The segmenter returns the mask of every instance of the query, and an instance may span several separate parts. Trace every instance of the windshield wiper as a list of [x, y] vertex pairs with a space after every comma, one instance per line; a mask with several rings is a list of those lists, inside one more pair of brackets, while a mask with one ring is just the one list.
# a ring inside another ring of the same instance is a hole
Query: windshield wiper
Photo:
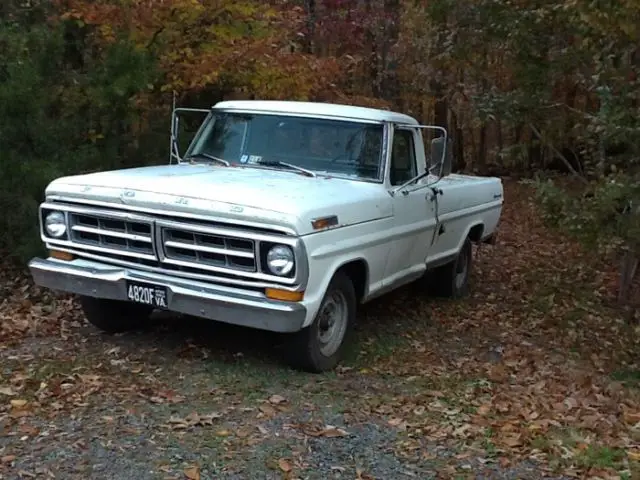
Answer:
[[197, 152], [199, 153], [192, 154], [187, 157], [187, 159], [191, 161], [191, 159], [196, 158], [204, 158], [215, 161], [222, 164], [226, 166], [230, 166], [230, 163], [226, 160], [219, 158], [204, 152]]
[[295, 171], [303, 174], [310, 177], [316, 177], [315, 172], [311, 171], [295, 165], [279, 161], [269, 160], [258, 160], [257, 164], [264, 166], [279, 167], [284, 167]]

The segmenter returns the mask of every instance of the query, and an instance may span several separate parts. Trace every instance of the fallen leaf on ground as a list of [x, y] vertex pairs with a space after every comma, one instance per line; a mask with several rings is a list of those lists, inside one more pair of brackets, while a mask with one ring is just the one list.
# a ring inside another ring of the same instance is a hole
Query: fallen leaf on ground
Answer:
[[199, 467], [195, 466], [193, 466], [185, 469], [184, 468], [184, 473], [187, 479], [192, 480], [200, 480], [200, 471]]
[[484, 404], [480, 406], [477, 411], [478, 415], [485, 416], [490, 412], [491, 408], [491, 406], [487, 404]]
[[273, 416], [277, 414], [276, 410], [270, 405], [268, 404], [264, 404], [259, 406], [259, 410], [264, 414], [269, 416]]
[[640, 462], [640, 450], [631, 450], [627, 452], [627, 455], [631, 461]]
[[287, 401], [286, 398], [280, 395], [274, 394], [269, 398], [269, 402], [272, 404], [277, 405], [283, 403]]
[[500, 438], [500, 442], [505, 445], [512, 448], [520, 446], [523, 444], [521, 436], [517, 434], [513, 435], [505, 435]]
[[0, 387], [0, 395], [10, 396], [14, 396], [18, 394], [11, 388], [13, 387]]
[[292, 466], [289, 460], [283, 458], [279, 458], [278, 465], [281, 470], [286, 473], [290, 472], [292, 470]]
[[640, 412], [631, 412], [627, 410], [626, 409], [623, 413], [623, 417], [626, 423], [635, 424], [639, 422], [640, 422]]
[[366, 473], [362, 470], [358, 468], [356, 470], [356, 479], [359, 480], [374, 480], [374, 478], [370, 475]]
[[214, 424], [214, 420], [221, 418], [221, 414], [216, 412], [203, 415], [194, 412], [183, 418], [173, 416], [168, 420], [169, 428], [176, 430], [180, 430], [198, 426], [202, 427], [205, 426], [211, 426]]
[[343, 429], [329, 425], [327, 425], [324, 429], [318, 432], [318, 436], [328, 437], [329, 438], [340, 437], [349, 436], [348, 432]]

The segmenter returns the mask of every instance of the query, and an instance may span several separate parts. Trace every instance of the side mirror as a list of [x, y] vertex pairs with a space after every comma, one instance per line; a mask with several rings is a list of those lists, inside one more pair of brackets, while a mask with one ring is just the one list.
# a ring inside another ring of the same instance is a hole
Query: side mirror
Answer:
[[431, 143], [430, 154], [430, 159], [433, 164], [428, 168], [432, 173], [437, 174], [440, 178], [451, 174], [452, 168], [452, 143], [451, 139], [447, 139], [445, 144], [445, 137], [441, 136], [433, 139]]
[[[180, 134], [181, 118], [181, 113], [189, 113], [210, 114], [212, 110], [206, 109], [182, 108], [175, 108], [175, 102], [172, 114], [170, 132], [170, 149], [169, 164], [173, 163], [174, 159], [179, 163], [181, 161]], [[202, 121], [198, 121], [196, 127], [192, 132], [190, 128], [187, 132], [191, 133], [191, 138], [188, 139], [187, 144], [188, 145], [197, 131], [202, 125]], [[189, 119], [187, 118], [184, 123], [189, 127]]]

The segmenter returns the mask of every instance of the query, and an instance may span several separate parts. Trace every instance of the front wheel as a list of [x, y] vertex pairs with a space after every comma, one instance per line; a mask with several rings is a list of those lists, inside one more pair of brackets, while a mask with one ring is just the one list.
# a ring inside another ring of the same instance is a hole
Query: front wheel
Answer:
[[313, 323], [299, 332], [293, 334], [288, 350], [289, 363], [295, 368], [316, 373], [327, 371], [335, 368], [341, 359], [349, 338], [355, 320], [356, 310], [356, 296], [353, 284], [349, 277], [343, 272], [337, 272], [329, 285]]
[[90, 323], [106, 333], [118, 333], [139, 328], [147, 323], [153, 310], [152, 308], [127, 302], [107, 299], [102, 299], [85, 296], [80, 297], [80, 304], [89, 323]]

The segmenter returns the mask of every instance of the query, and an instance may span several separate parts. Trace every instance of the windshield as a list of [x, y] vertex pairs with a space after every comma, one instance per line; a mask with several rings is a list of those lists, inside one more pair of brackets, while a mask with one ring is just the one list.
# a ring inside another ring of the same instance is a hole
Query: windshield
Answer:
[[232, 164], [261, 167], [274, 167], [280, 162], [310, 170], [316, 173], [370, 180], [380, 180], [382, 168], [382, 153], [383, 126], [378, 124], [265, 114], [213, 112], [185, 156], [197, 156], [199, 161], [207, 161], [206, 156], [212, 156]]

